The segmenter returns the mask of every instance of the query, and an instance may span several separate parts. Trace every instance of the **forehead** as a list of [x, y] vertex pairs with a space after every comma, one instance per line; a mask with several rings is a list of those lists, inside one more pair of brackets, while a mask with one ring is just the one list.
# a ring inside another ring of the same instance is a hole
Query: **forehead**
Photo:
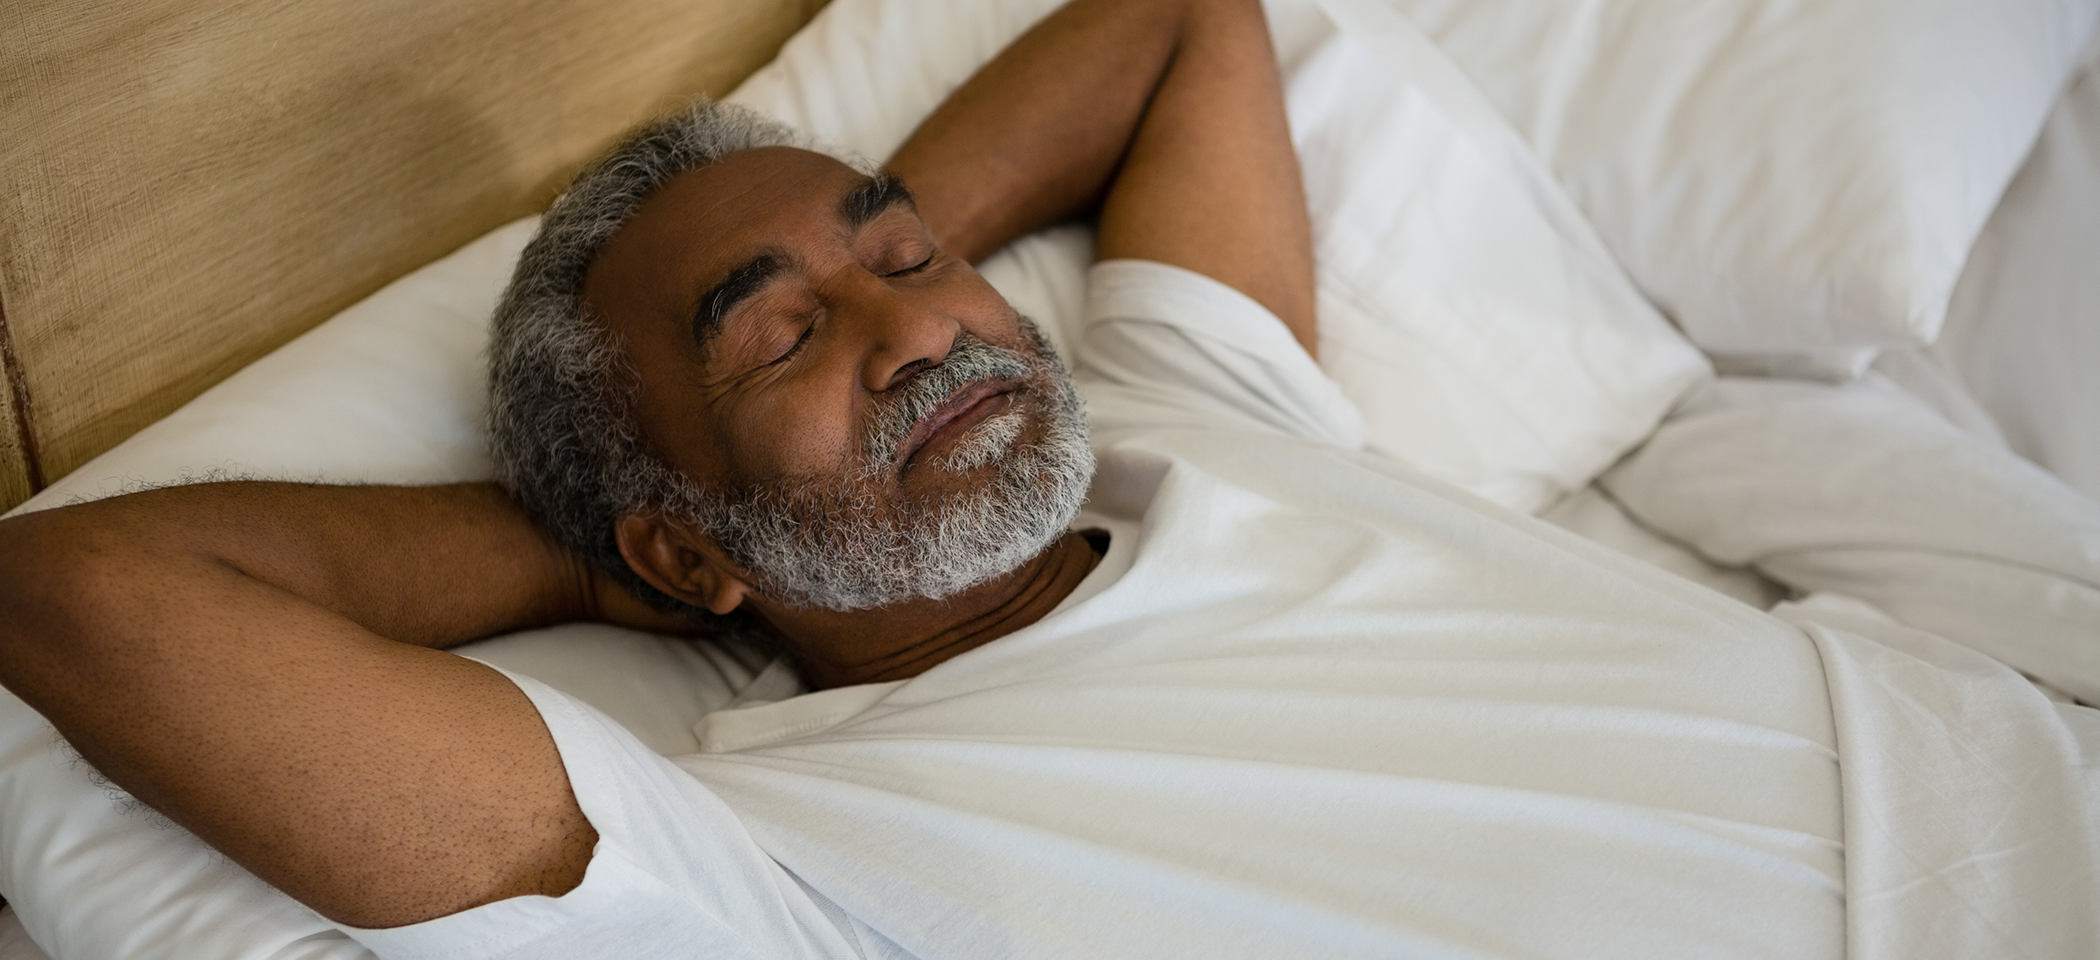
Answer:
[[584, 298], [610, 318], [638, 309], [646, 312], [683, 311], [694, 283], [707, 282], [756, 251], [783, 247], [837, 232], [839, 200], [868, 178], [840, 161], [815, 152], [788, 147], [767, 147], [736, 152], [710, 165], [679, 175], [651, 195], [603, 248], [587, 273]]

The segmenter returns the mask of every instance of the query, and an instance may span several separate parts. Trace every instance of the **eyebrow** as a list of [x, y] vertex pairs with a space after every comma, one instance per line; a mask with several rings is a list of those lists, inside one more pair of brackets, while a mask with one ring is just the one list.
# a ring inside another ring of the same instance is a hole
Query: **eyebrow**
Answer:
[[844, 196], [839, 203], [839, 216], [850, 229], [862, 227], [890, 208], [900, 205], [915, 206], [914, 199], [901, 178], [895, 174], [887, 172], [867, 179]]
[[767, 252], [758, 255], [733, 268], [726, 277], [706, 290], [698, 300], [694, 313], [691, 333], [693, 341], [704, 349], [721, 331], [727, 315], [737, 304], [759, 292], [766, 284], [792, 266], [789, 258], [778, 253]]
[[[710, 287], [699, 298], [694, 309], [691, 331], [692, 340], [704, 349], [721, 331], [728, 315], [738, 304], [756, 294], [770, 281], [793, 266], [789, 258], [777, 252], [767, 252], [755, 256], [732, 269], [724, 279]], [[840, 199], [837, 216], [850, 228], [859, 229], [894, 206], [914, 206], [914, 199], [901, 178], [892, 172], [865, 179]]]

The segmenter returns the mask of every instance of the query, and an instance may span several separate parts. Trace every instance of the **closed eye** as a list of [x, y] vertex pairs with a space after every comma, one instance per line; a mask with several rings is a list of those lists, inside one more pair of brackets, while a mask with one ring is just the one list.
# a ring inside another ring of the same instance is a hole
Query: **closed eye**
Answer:
[[814, 335], [817, 325], [813, 316], [810, 321], [805, 325], [801, 334], [791, 346], [777, 357], [767, 362], [766, 366], [778, 365], [792, 359], [809, 341]]
[[921, 272], [930, 266], [938, 256], [938, 251], [928, 253], [926, 257], [916, 263], [883, 275], [887, 277], [894, 277], [909, 276]]

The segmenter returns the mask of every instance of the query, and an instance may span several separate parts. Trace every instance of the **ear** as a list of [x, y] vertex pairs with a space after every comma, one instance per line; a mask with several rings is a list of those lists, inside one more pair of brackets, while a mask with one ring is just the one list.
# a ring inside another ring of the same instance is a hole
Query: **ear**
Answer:
[[616, 541], [623, 559], [639, 576], [656, 589], [683, 602], [722, 615], [737, 609], [752, 591], [745, 573], [713, 540], [659, 515], [626, 514], [616, 521]]

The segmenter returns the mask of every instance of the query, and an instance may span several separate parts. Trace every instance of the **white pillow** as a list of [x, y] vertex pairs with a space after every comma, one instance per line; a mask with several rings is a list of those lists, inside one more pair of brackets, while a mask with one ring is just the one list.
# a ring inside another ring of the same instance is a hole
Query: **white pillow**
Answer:
[[1929, 344], [1937, 334], [1969, 249], [2036, 138], [2100, 13], [2100, 0], [1600, 0], [1543, 4], [1534, 0], [1382, 0], [1405, 12], [1464, 66], [1557, 174], [1636, 280], [1695, 342], [1712, 353], [1821, 353], [1824, 368], [1860, 367], [1876, 347]]
[[[1322, 365], [1363, 413], [1369, 446], [1412, 463], [1425, 472], [1515, 509], [1533, 511], [1580, 487], [1649, 433], [1676, 396], [1707, 373], [1703, 362], [1647, 303], [1522, 141], [1453, 64], [1406, 21], [1374, 0], [1273, 0], [1267, 7], [1284, 70], [1290, 121], [1304, 167], [1318, 250]], [[1059, 4], [1054, 0], [837, 0], [731, 97], [868, 157], [887, 157], [940, 101], [1011, 39]], [[1076, 332], [1089, 244], [1069, 228], [1022, 241], [987, 261], [983, 272], [1062, 345]]]

